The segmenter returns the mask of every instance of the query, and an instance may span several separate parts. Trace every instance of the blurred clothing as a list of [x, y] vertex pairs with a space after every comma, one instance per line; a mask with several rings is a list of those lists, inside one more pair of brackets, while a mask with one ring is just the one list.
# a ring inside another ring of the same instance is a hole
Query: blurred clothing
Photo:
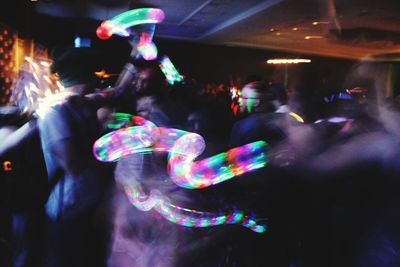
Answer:
[[243, 145], [252, 142], [261, 140], [265, 141], [269, 144], [276, 144], [284, 139], [285, 139], [286, 135], [285, 131], [287, 123], [293, 120], [290, 116], [284, 113], [253, 113], [245, 118], [235, 123], [231, 132], [230, 143], [230, 147], [235, 147]]
[[[92, 144], [101, 135], [100, 127], [97, 122], [97, 118], [96, 109], [93, 103], [81, 96], [73, 96], [66, 100], [67, 103], [53, 107], [39, 123], [41, 138], [49, 179], [56, 179], [55, 185], [46, 204], [46, 211], [49, 218], [54, 219], [71, 216], [75, 213], [79, 213], [79, 210], [85, 210], [85, 207], [92, 205], [98, 200], [103, 190], [107, 177], [105, 177], [104, 167], [96, 160], [92, 154]], [[71, 172], [71, 170], [63, 170], [61, 176], [59, 173], [64, 167], [60, 161], [59, 155], [54, 154], [54, 147], [66, 140], [70, 140], [72, 145], [79, 151], [79, 158], [76, 159], [76, 164], [80, 165], [85, 164], [79, 172]], [[77, 114], [72, 116], [71, 112]], [[70, 108], [66, 107], [70, 104]]]
[[43, 150], [49, 178], [49, 183], [54, 184], [45, 208], [48, 219], [48, 254], [46, 266], [68, 267], [73, 266], [101, 266], [105, 263], [104, 254], [105, 246], [102, 234], [94, 227], [95, 223], [94, 217], [98, 206], [106, 189], [107, 183], [111, 180], [112, 174], [110, 166], [96, 160], [92, 154], [92, 146], [95, 140], [101, 136], [101, 129], [97, 117], [97, 105], [93, 100], [77, 95], [73, 95], [62, 104], [52, 107], [46, 115], [39, 120], [39, 126]]

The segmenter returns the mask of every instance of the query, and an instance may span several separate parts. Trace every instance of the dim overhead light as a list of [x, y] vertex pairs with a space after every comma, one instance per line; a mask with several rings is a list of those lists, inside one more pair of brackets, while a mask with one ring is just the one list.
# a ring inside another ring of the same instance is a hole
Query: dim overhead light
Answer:
[[309, 59], [302, 59], [296, 58], [298, 59], [271, 59], [267, 60], [267, 64], [294, 64], [305, 63], [309, 63], [312, 61]]
[[329, 22], [321, 21], [315, 21], [311, 23], [313, 24], [312, 25], [327, 24], [329, 24]]
[[307, 40], [312, 39], [320, 39], [324, 37], [321, 36], [306, 36], [303, 38]]

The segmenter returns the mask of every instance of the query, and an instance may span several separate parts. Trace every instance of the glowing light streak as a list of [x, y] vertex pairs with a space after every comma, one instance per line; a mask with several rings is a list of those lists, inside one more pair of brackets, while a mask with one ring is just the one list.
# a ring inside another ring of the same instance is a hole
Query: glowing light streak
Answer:
[[310, 39], [321, 39], [324, 37], [320, 36], [305, 36], [305, 39], [309, 40]]
[[327, 24], [329, 24], [329, 22], [321, 21], [315, 21], [311, 23], [313, 24], [312, 25]]
[[101, 71], [94, 72], [95, 75], [101, 79], [108, 78], [110, 78], [112, 76], [116, 76], [119, 74], [111, 73], [107, 73], [106, 70], [102, 69]]
[[216, 226], [224, 224], [238, 224], [250, 229], [251, 230], [258, 233], [262, 233], [266, 231], [266, 225], [258, 225], [254, 219], [240, 211], [235, 210], [224, 214], [200, 211], [191, 209], [183, 208], [172, 204], [168, 197], [164, 196], [157, 190], [151, 190], [148, 196], [145, 194], [139, 182], [133, 177], [124, 183], [124, 190], [131, 204], [140, 210], [145, 211], [149, 211], [153, 209], [163, 216], [164, 218], [173, 223], [188, 227], [207, 227]]
[[93, 147], [93, 152], [97, 159], [101, 161], [117, 161], [122, 157], [134, 153], [140, 153], [152, 151], [165, 152], [169, 152], [168, 168], [171, 179], [179, 186], [187, 188], [202, 188], [214, 185], [232, 178], [233, 177], [263, 167], [267, 164], [266, 157], [267, 144], [263, 141], [259, 141], [247, 144], [243, 146], [231, 149], [225, 153], [221, 153], [200, 161], [194, 162], [195, 158], [202, 154], [205, 148], [205, 144], [204, 140], [200, 135], [177, 129], [157, 127], [154, 123], [137, 116], [133, 116], [131, 121], [140, 126], [125, 127], [109, 133], [105, 135], [96, 141]]
[[309, 59], [269, 59], [268, 61], [267, 59], [267, 64], [294, 64], [305, 63], [309, 63], [312, 61]]
[[131, 34], [127, 29], [136, 25], [153, 23], [156, 24], [162, 22], [165, 16], [163, 11], [161, 9], [151, 8], [140, 8], [127, 11], [120, 14], [109, 20], [103, 21], [96, 31], [97, 36], [101, 39], [105, 40], [109, 38], [114, 34], [127, 37]]
[[[51, 73], [48, 62], [43, 60], [36, 62], [34, 58], [29, 57], [25, 57], [25, 62], [19, 71], [19, 75], [13, 84], [12, 89], [13, 92], [11, 97], [11, 101], [21, 107], [21, 109], [28, 113], [35, 112], [39, 117], [45, 114], [50, 106], [55, 104], [60, 103], [60, 98], [65, 98], [65, 94], [55, 97], [56, 94], [64, 89], [57, 79], [52, 80], [50, 77]], [[56, 102], [52, 101], [56, 98], [58, 99]]]
[[45, 67], [50, 67], [51, 63], [46, 61], [41, 61], [40, 64]]
[[195, 162], [192, 161], [204, 151], [205, 146], [204, 141], [201, 136], [193, 134], [188, 134], [178, 139], [172, 148], [169, 158], [169, 173], [172, 180], [179, 186], [187, 188], [203, 188], [220, 183], [247, 172], [263, 167], [267, 164], [266, 157], [266, 143], [262, 141], [254, 142], [240, 147], [234, 148], [226, 152], [218, 154], [203, 160]]
[[51, 83], [51, 82], [50, 78], [46, 75], [44, 75], [43, 78], [44, 78], [46, 82]]
[[38, 116], [39, 117], [43, 117], [50, 109], [50, 108], [54, 106], [62, 103], [69, 97], [73, 95], [74, 94], [72, 92], [64, 91], [52, 94], [54, 93], [49, 92], [44, 96], [46, 97], [40, 98], [38, 100], [38, 106], [35, 112]]
[[298, 122], [304, 123], [304, 122], [303, 118], [296, 113], [294, 112], [289, 112], [289, 115], [296, 119]]
[[231, 86], [233, 87], [230, 87], [231, 100], [235, 100], [239, 98], [240, 92], [236, 86]]
[[[262, 141], [254, 142], [196, 162], [193, 160], [205, 150], [205, 141], [200, 135], [177, 129], [157, 127], [155, 124], [140, 117], [127, 114], [116, 114], [113, 126], [121, 126], [138, 125], [119, 129], [103, 136], [94, 143], [93, 152], [96, 158], [101, 161], [114, 161], [133, 153], [144, 153], [154, 151], [169, 152], [168, 168], [170, 177], [177, 185], [187, 188], [202, 188], [220, 183], [238, 175], [263, 167], [267, 164], [266, 155], [266, 143]], [[125, 191], [131, 203], [140, 210], [147, 211], [153, 208], [169, 221], [188, 227], [205, 227], [231, 223], [238, 224], [260, 233], [265, 231], [265, 226], [258, 225], [255, 220], [236, 211], [224, 215], [198, 211], [179, 207], [172, 204], [169, 199], [156, 190], [151, 190], [148, 196], [144, 193], [140, 185], [133, 176], [128, 182], [124, 182]]]
[[142, 56], [145, 60], [153, 60], [157, 58], [158, 51], [156, 46], [151, 40], [152, 37], [148, 34], [146, 33], [142, 33], [140, 40], [137, 46], [138, 51]]
[[179, 74], [179, 73], [168, 56], [164, 56], [161, 61], [160, 66], [161, 71], [163, 72], [165, 76], [168, 83], [170, 84], [174, 84], [174, 83], [183, 81], [183, 76]]

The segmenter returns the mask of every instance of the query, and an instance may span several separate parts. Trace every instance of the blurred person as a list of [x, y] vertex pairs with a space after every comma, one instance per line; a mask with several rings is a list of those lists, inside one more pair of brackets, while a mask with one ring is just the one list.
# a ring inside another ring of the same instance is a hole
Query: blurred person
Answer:
[[[43, 223], [43, 210], [41, 201], [35, 191], [39, 189], [41, 184], [39, 176], [44, 174], [39, 171], [41, 166], [38, 158], [30, 158], [33, 154], [25, 146], [17, 145], [22, 139], [13, 137], [20, 127], [26, 122], [28, 118], [19, 107], [9, 105], [0, 107], [0, 140], [2, 140], [0, 147], [0, 161], [1, 165], [0, 174], [1, 179], [0, 206], [0, 234], [2, 246], [0, 248], [0, 265], [9, 266], [37, 266], [40, 250], [42, 233], [41, 223]], [[31, 164], [39, 166], [37, 169], [30, 169]], [[33, 184], [27, 182], [32, 180]], [[27, 157], [26, 152], [30, 155]], [[40, 178], [46, 179], [45, 176]]]
[[[158, 190], [165, 197], [169, 198], [174, 204], [185, 207], [197, 207], [205, 204], [205, 196], [201, 196], [201, 192], [197, 192], [179, 187], [172, 182], [167, 173], [168, 168], [166, 153], [154, 152], [150, 153], [129, 155], [121, 159], [117, 164], [115, 175], [117, 184], [113, 201], [113, 205], [115, 212], [113, 223], [112, 241], [110, 245], [110, 254], [108, 260], [108, 267], [139, 266], [210, 266], [218, 264], [217, 260], [220, 255], [211, 257], [204, 247], [216, 249], [218, 245], [210, 241], [215, 231], [207, 229], [200, 229], [181, 226], [168, 221], [156, 212], [152, 211], [142, 211], [132, 205], [124, 191], [124, 187], [129, 185], [132, 179], [139, 183], [146, 195], [153, 190]], [[183, 128], [182, 117], [187, 116], [191, 119], [197, 119], [195, 109], [198, 105], [194, 90], [190, 90], [181, 86], [173, 87], [165, 97], [165, 85], [161, 82], [158, 87], [164, 90], [140, 90], [135, 95], [136, 101], [135, 105], [136, 109], [135, 114], [143, 117], [153, 122], [158, 126], [162, 127]], [[213, 113], [221, 110], [214, 108], [208, 112], [201, 115], [201, 120], [208, 120], [203, 115], [218, 117], [218, 122], [209, 118], [212, 127], [205, 127], [202, 123], [188, 129], [208, 136], [205, 138], [212, 143], [214, 138], [222, 133], [216, 129], [222, 125], [217, 125], [223, 118], [223, 113]], [[227, 134], [227, 129], [223, 132]]]
[[233, 115], [229, 108], [229, 106], [222, 102], [215, 101], [210, 103], [206, 102], [204, 103], [200, 103], [192, 108], [187, 117], [186, 122], [186, 128], [188, 131], [198, 133], [205, 139], [207, 150], [212, 151], [215, 153], [222, 151], [228, 148], [228, 145], [230, 133], [234, 120]]
[[[295, 200], [300, 191], [293, 168], [295, 152], [291, 145], [292, 131], [297, 127], [304, 127], [288, 113], [276, 112], [278, 97], [275, 90], [264, 82], [256, 81], [245, 84], [241, 91], [239, 102], [239, 110], [242, 117], [232, 127], [230, 138], [230, 147], [237, 147], [249, 143], [262, 140], [268, 144], [268, 165], [264, 168], [251, 173], [247, 173], [237, 178], [235, 184], [231, 184], [228, 196], [237, 198], [240, 205], [251, 209], [262, 218], [268, 218], [269, 226], [267, 236], [253, 236], [249, 234], [235, 235], [235, 240], [243, 240], [243, 245], [235, 245], [235, 252], [232, 252], [232, 257], [236, 257], [238, 262], [245, 264], [246, 260], [257, 261], [263, 263], [255, 266], [287, 266], [298, 264], [298, 236], [296, 232], [296, 221], [295, 217], [298, 211], [298, 206]], [[251, 243], [257, 243], [259, 247], [268, 248], [265, 250], [256, 252], [245, 249]]]
[[49, 67], [51, 61], [48, 56], [47, 49], [39, 45], [35, 45], [35, 49], [33, 57], [25, 57], [24, 62], [18, 70], [18, 74], [12, 82], [11, 89], [10, 103], [19, 107], [24, 114], [30, 116], [38, 109], [41, 102], [47, 95], [54, 94], [60, 90], [59, 86], [56, 82], [56, 80]]
[[[178, 226], [168, 221], [157, 213], [151, 210], [147, 211], [140, 210], [131, 204], [127, 195], [126, 188], [132, 185], [132, 181], [139, 184], [145, 194], [149, 194], [151, 190], [156, 190], [173, 201], [187, 199], [167, 175], [167, 162], [166, 153], [153, 151], [150, 153], [132, 154], [122, 158], [117, 162], [115, 173], [116, 184], [111, 205], [114, 211], [111, 240], [108, 255], [107, 266], [114, 267], [135, 266], [139, 267], [156, 266], [177, 266], [183, 238], [179, 233], [182, 226]], [[165, 88], [163, 80], [152, 80], [153, 70], [146, 68], [142, 74], [139, 70], [137, 80], [138, 90], [135, 94], [135, 103], [131, 103], [136, 109], [134, 114], [142, 117], [154, 123], [159, 127], [168, 127], [175, 123], [168, 115], [164, 106], [165, 102], [164, 93], [160, 90]], [[155, 88], [150, 86], [158, 84]]]
[[[124, 157], [117, 163], [114, 175], [115, 183], [111, 200], [109, 204], [113, 213], [111, 219], [111, 237], [107, 253], [107, 266], [112, 267], [137, 266], [173, 266], [176, 261], [175, 246], [178, 240], [176, 236], [174, 225], [150, 211], [146, 212], [138, 209], [130, 203], [124, 188], [134, 180], [139, 182], [146, 192], [152, 189], [156, 189], [169, 196], [169, 190], [174, 187], [168, 182], [165, 154], [155, 153], [135, 154]], [[153, 122], [159, 127], [171, 125], [171, 120], [166, 103], [166, 96], [168, 92], [165, 82], [165, 78], [158, 66], [158, 61], [145, 61], [140, 58], [136, 58], [130, 62], [134, 73], [129, 82], [125, 83], [125, 95], [121, 104], [113, 108], [111, 112], [123, 112], [142, 117]], [[117, 87], [121, 83], [117, 82]]]
[[62, 103], [52, 106], [38, 121], [40, 135], [49, 181], [52, 185], [50, 194], [45, 206], [48, 223], [47, 246], [47, 254], [44, 260], [44, 266], [103, 266], [105, 262], [105, 235], [95, 225], [98, 206], [112, 177], [111, 166], [97, 161], [92, 154], [92, 145], [96, 139], [100, 137], [102, 130], [97, 117], [97, 109], [103, 104], [99, 98], [91, 98], [86, 95], [94, 92], [97, 80], [94, 73], [97, 69], [99, 56], [95, 51], [89, 48], [63, 48], [54, 49], [52, 55], [54, 61], [51, 68], [58, 76], [68, 96]]
[[290, 109], [288, 105], [288, 100], [290, 96], [291, 93], [287, 90], [286, 91], [282, 84], [275, 84], [273, 83], [268, 86], [270, 86], [272, 91], [274, 91], [275, 95], [277, 96], [275, 101], [274, 102], [277, 108], [275, 112], [287, 113], [290, 112]]
[[[157, 60], [147, 61], [140, 57], [141, 56], [131, 55], [132, 59], [127, 63], [114, 87], [123, 87], [122, 93], [119, 99], [118, 104], [104, 109], [100, 109], [100, 114], [98, 115], [107, 120], [113, 112], [122, 112], [132, 114], [136, 114], [137, 110], [136, 107], [138, 95], [157, 95], [157, 99], [164, 99], [167, 92], [165, 81], [165, 77], [159, 68]], [[135, 53], [135, 47], [131, 50]]]
[[[57, 87], [49, 78], [50, 71], [48, 65], [47, 50], [40, 46], [35, 46], [35, 51], [32, 58], [26, 57], [24, 62], [14, 79], [11, 88], [12, 92], [9, 105], [2, 107], [1, 116], [9, 119], [1, 122], [0, 135], [5, 135], [1, 137], [0, 152], [1, 163], [9, 162], [9, 168], [2, 173], [5, 191], [5, 204], [10, 214], [1, 216], [4, 220], [10, 218], [10, 229], [4, 228], [10, 231], [8, 239], [12, 253], [12, 266], [39, 266], [42, 260], [44, 236], [44, 211], [43, 206], [48, 196], [47, 175], [36, 124], [37, 118], [37, 111], [41, 101], [48, 92], [53, 93]], [[13, 109], [14, 118], [10, 118], [9, 113]]]
[[[349, 74], [345, 88], [352, 88], [338, 94], [333, 98], [330, 117], [316, 124], [325, 124], [325, 128], [335, 126], [328, 135], [323, 135], [323, 146], [312, 156], [302, 162], [302, 170], [305, 174], [307, 185], [312, 186], [313, 190], [308, 190], [306, 206], [314, 207], [308, 211], [302, 226], [303, 232], [303, 261], [309, 265], [340, 266], [398, 266], [400, 261], [398, 253], [400, 241], [399, 215], [396, 211], [399, 205], [398, 154], [400, 141], [399, 136], [399, 114], [395, 107], [385, 105], [384, 91], [387, 79], [384, 63], [357, 63], [355, 72]], [[309, 146], [314, 144], [309, 140]], [[317, 205], [315, 199], [319, 200]]]
[[271, 144], [277, 143], [286, 137], [284, 130], [287, 124], [290, 120], [290, 116], [283, 113], [276, 113], [276, 106], [274, 102], [277, 98], [277, 96], [264, 82], [252, 82], [245, 85], [241, 91], [239, 102], [239, 111], [243, 118], [235, 123], [231, 132], [230, 144], [232, 147], [242, 145], [254, 141], [263, 140]]

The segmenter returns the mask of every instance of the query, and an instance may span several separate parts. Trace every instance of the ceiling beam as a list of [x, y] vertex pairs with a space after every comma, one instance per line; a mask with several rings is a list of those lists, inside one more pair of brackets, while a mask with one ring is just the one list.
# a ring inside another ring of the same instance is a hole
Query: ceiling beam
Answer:
[[183, 24], [195, 15], [205, 7], [211, 2], [214, 0], [208, 0], [204, 2], [198, 7], [187, 16], [181, 21], [178, 23], [178, 27], [179, 26]]
[[260, 3], [235, 16], [230, 18], [219, 24], [202, 35], [200, 37], [196, 38], [197, 40], [202, 39], [232, 25], [245, 19], [254, 15], [279, 3], [283, 1], [284, 0], [268, 0]]

